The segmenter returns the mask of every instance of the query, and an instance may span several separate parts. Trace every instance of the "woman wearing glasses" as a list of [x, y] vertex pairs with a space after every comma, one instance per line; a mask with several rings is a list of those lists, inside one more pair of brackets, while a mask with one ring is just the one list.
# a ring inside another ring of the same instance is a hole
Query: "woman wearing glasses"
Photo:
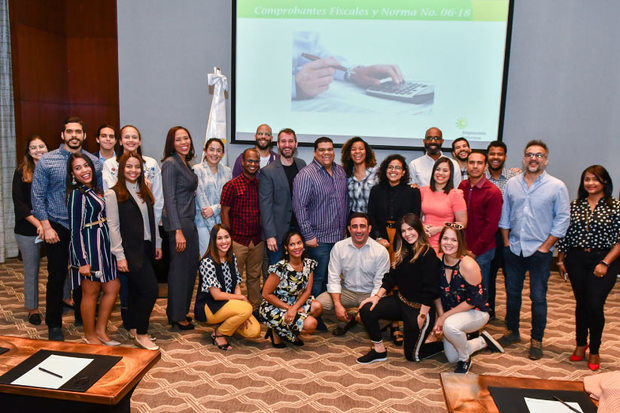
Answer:
[[578, 191], [578, 198], [570, 204], [570, 225], [565, 237], [558, 244], [558, 267], [562, 276], [569, 276], [576, 302], [575, 316], [576, 320], [576, 347], [569, 360], [574, 361], [583, 361], [589, 343], [588, 367], [594, 371], [599, 369], [600, 365], [599, 349], [601, 344], [601, 337], [605, 322], [604, 313], [604, 306], [606, 299], [616, 282], [618, 271], [618, 258], [620, 254], [620, 201], [612, 198], [613, 184], [608, 171], [600, 165], [594, 165], [585, 169], [582, 174]]
[[462, 190], [453, 187], [454, 166], [452, 161], [449, 158], [441, 156], [435, 163], [433, 167], [429, 186], [424, 186], [420, 189], [422, 200], [422, 210], [423, 220], [425, 227], [431, 245], [438, 253], [439, 235], [443, 228], [445, 222], [451, 222], [457, 223], [464, 227], [467, 225], [467, 210]]
[[[369, 222], [372, 227], [371, 234], [378, 242], [388, 249], [391, 259], [394, 255], [393, 246], [398, 223], [405, 214], [412, 213], [420, 217], [421, 205], [420, 189], [409, 186], [409, 172], [404, 157], [395, 153], [385, 158], [379, 167], [378, 178], [379, 183], [372, 188], [368, 205]], [[394, 344], [399, 346], [403, 344], [403, 333], [399, 329], [397, 322], [389, 328]]]
[[443, 226], [439, 236], [439, 241], [441, 264], [441, 270], [439, 283], [441, 294], [441, 305], [437, 306], [437, 319], [433, 328], [433, 334], [438, 338], [443, 336], [444, 350], [446, 357], [450, 363], [457, 363], [455, 373], [467, 373], [471, 365], [471, 354], [484, 348], [489, 347], [492, 351], [505, 352], [500, 344], [484, 330], [479, 337], [468, 340], [467, 334], [481, 329], [489, 320], [489, 308], [487, 302], [487, 292], [483, 287], [480, 269], [475, 260], [469, 256], [465, 255], [467, 251], [463, 226], [457, 223], [448, 223]]

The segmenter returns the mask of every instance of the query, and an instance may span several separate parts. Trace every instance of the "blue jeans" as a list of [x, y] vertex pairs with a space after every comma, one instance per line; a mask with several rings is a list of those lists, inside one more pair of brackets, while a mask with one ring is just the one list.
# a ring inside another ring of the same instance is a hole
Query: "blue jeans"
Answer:
[[318, 247], [312, 248], [307, 248], [308, 254], [309, 257], [317, 261], [317, 266], [313, 275], [313, 284], [311, 293], [314, 297], [318, 297], [322, 292], [326, 291], [327, 277], [327, 272], [331, 249], [332, 249], [335, 243], [319, 243]]
[[475, 259], [481, 271], [482, 280], [482, 284], [488, 295], [488, 293], [490, 284], [489, 279], [490, 272], [491, 266], [491, 262], [495, 255], [495, 247], [476, 257]]
[[530, 292], [532, 319], [531, 339], [542, 341], [547, 317], [547, 307], [546, 296], [552, 258], [552, 252], [544, 253], [537, 251], [530, 257], [518, 256], [511, 252], [509, 248], [505, 246], [504, 251], [506, 279], [507, 306], [506, 323], [508, 330], [518, 334], [519, 330], [520, 314], [522, 299], [522, 292], [525, 274], [529, 269], [530, 279]]

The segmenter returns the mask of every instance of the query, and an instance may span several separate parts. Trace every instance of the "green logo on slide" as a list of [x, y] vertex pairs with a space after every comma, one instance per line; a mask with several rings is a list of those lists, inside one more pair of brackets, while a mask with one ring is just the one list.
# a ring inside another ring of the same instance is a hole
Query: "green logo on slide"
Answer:
[[468, 126], [468, 122], [466, 118], [461, 117], [456, 120], [456, 124], [457, 128], [462, 130], [463, 129]]

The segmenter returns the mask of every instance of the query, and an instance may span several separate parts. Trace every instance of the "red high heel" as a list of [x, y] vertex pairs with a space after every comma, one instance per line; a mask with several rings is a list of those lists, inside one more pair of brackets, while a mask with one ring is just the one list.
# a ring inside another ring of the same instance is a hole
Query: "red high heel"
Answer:
[[575, 353], [579, 347], [578, 345], [576, 349], [575, 349], [573, 353], [569, 358], [570, 361], [574, 362], [578, 362], [583, 360], [585, 356], [585, 352], [586, 352], [588, 348], [588, 344], [586, 344], [584, 348], [584, 354], [581, 356], [576, 356]]
[[588, 364], [588, 368], [592, 371], [597, 371], [600, 367], [600, 356], [597, 354], [589, 354], [588, 361], [587, 366]]

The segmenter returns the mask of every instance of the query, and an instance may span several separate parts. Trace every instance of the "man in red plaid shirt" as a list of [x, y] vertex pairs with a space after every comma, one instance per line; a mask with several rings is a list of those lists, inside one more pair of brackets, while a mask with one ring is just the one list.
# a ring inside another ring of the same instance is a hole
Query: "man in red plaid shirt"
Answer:
[[230, 228], [233, 241], [233, 249], [237, 262], [237, 267], [244, 277], [249, 301], [255, 311], [258, 307], [260, 298], [260, 278], [264, 249], [264, 243], [261, 238], [261, 226], [258, 191], [259, 182], [257, 176], [260, 160], [258, 152], [254, 147], [243, 151], [242, 166], [243, 170], [241, 174], [224, 185], [221, 196], [221, 217], [222, 223]]

